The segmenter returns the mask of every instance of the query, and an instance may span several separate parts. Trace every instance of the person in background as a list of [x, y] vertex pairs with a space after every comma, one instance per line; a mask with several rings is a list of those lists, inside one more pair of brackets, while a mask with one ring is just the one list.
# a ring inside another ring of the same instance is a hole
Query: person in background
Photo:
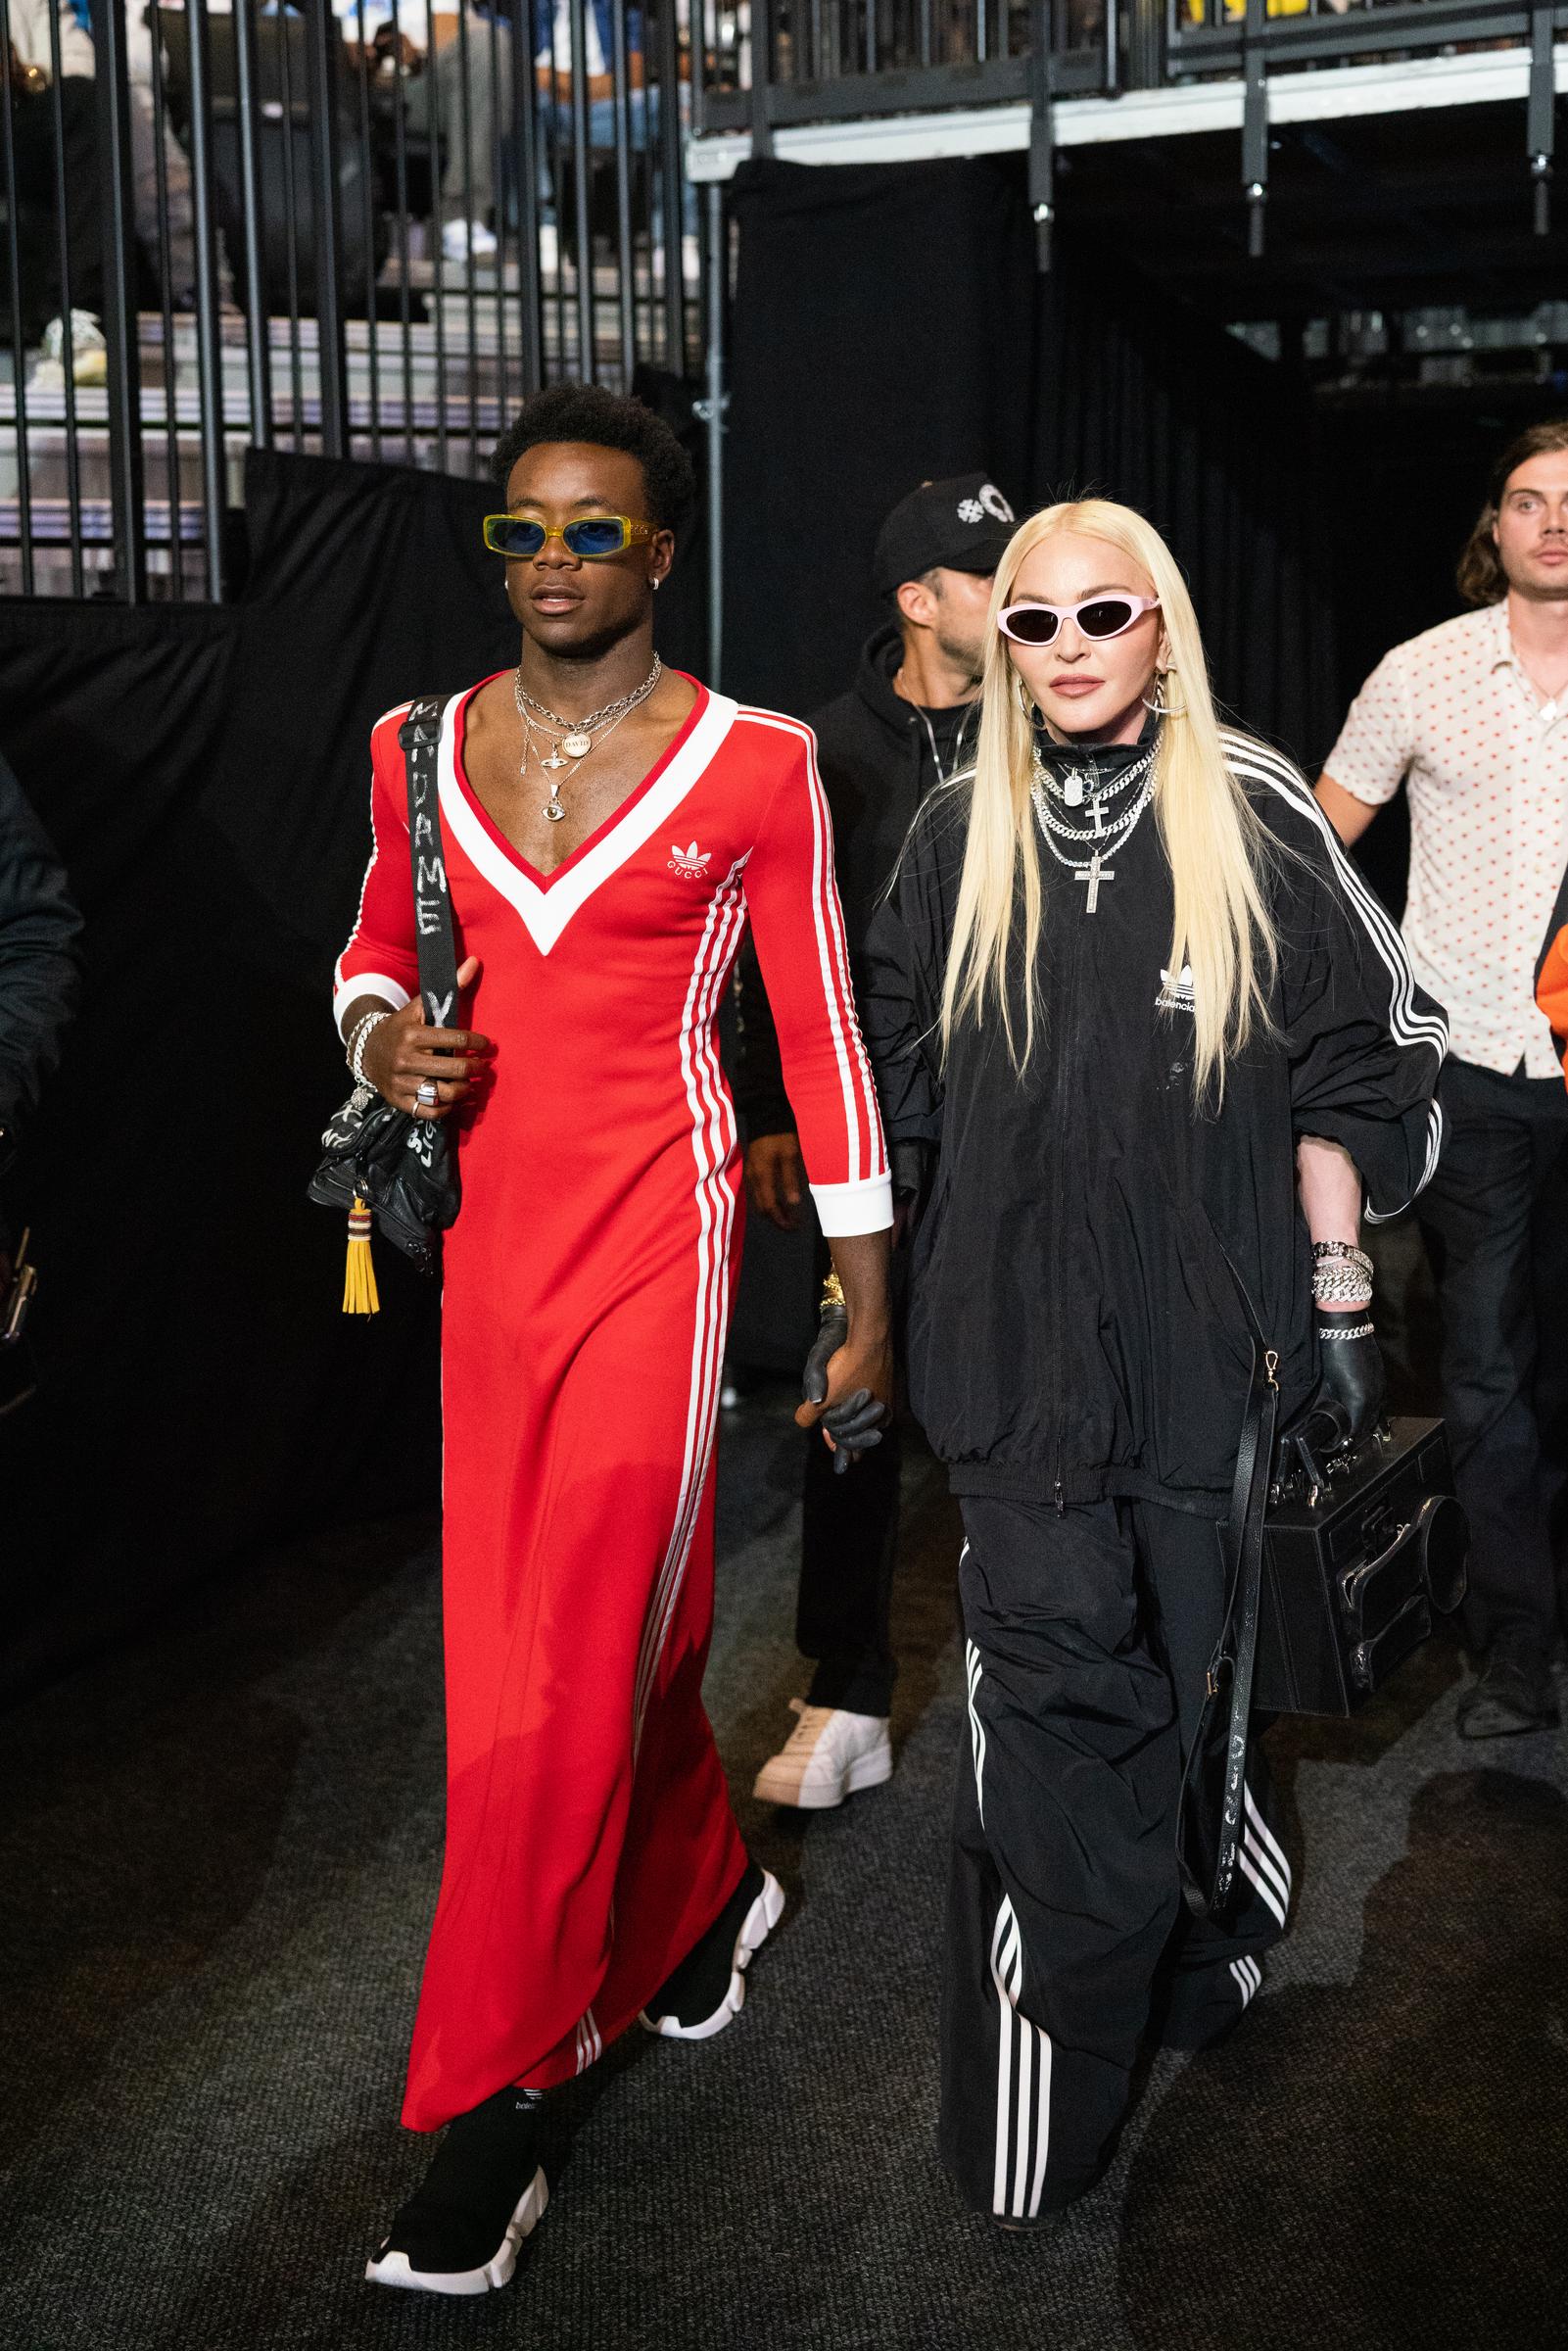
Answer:
[[[62, 386], [68, 365], [76, 386], [101, 386], [107, 377], [107, 349], [101, 325], [103, 296], [95, 57], [85, 0], [12, 0], [8, 12], [12, 144], [21, 228], [23, 335], [26, 343], [41, 332], [41, 354], [28, 386], [44, 392]], [[57, 162], [65, 186], [65, 234], [70, 269], [69, 303], [61, 266], [60, 232], [55, 217]]]
[[[876, 545], [873, 581], [894, 609], [864, 648], [855, 686], [812, 719], [832, 820], [836, 870], [853, 965], [917, 811], [930, 791], [974, 755], [990, 577], [1014, 528], [1011, 504], [979, 472], [915, 489], [887, 516]], [[888, 1720], [895, 1669], [887, 1624], [898, 1535], [900, 1449], [895, 1425], [850, 1479], [839, 1477], [822, 1446], [803, 1446], [803, 1512], [796, 1641], [816, 1667], [794, 1730], [754, 1783], [758, 1799], [812, 1809], [834, 1807], [850, 1793], [883, 1783], [893, 1768]], [[785, 1231], [799, 1224], [807, 1188], [795, 1124], [781, 1071], [778, 1041], [754, 952], [747, 946], [740, 967], [740, 1052], [736, 1097], [749, 1134], [744, 1171], [752, 1209]], [[919, 1188], [914, 1159], [906, 1152], [902, 1187], [906, 1200]], [[818, 1244], [818, 1275], [828, 1271], [826, 1247]]]
[[[11, 0], [9, 15], [14, 137], [20, 207], [27, 215], [22, 239], [24, 341], [40, 330], [41, 351], [28, 387], [41, 393], [63, 388], [68, 359], [73, 384], [86, 389], [101, 386], [107, 379], [107, 349], [102, 327], [103, 288], [96, 56], [85, 0]], [[195, 308], [194, 201], [189, 164], [166, 112], [163, 123], [163, 194], [160, 200], [159, 143], [148, 10], [132, 0], [126, 10], [127, 105], [135, 224], [139, 246], [154, 269], [166, 246], [171, 308], [180, 312]], [[55, 214], [55, 52], [50, 17], [58, 25], [58, 102], [65, 169], [66, 220], [71, 295], [68, 334]], [[220, 303], [232, 304], [233, 278], [219, 236], [217, 259]]]
[[1555, 1726], [1560, 1716], [1550, 1669], [1558, 1630], [1551, 1518], [1564, 1487], [1568, 1398], [1568, 1108], [1546, 1018], [1534, 999], [1535, 970], [1568, 856], [1568, 419], [1533, 427], [1502, 453], [1458, 573], [1459, 591], [1474, 608], [1389, 651], [1358, 694], [1316, 791], [1343, 840], [1353, 842], [1406, 780], [1412, 840], [1404, 936], [1417, 979], [1449, 1009], [1454, 1045], [1441, 1087], [1447, 1141], [1419, 1212], [1437, 1281], [1443, 1322], [1442, 1394], [1472, 1540], [1466, 1620], [1486, 1661], [1458, 1705], [1459, 1732], [1476, 1739]]
[[423, 11], [411, 5], [396, 29], [389, 18], [376, 28], [371, 51], [379, 95], [385, 95], [397, 81], [396, 58], [401, 45], [402, 80], [409, 126], [435, 139], [439, 160], [437, 202], [444, 259], [453, 264], [493, 261], [497, 253], [497, 166], [502, 140], [510, 140], [512, 104], [511, 26], [506, 17], [467, 0], [450, 36], [436, 43], [432, 57], [419, 49], [403, 25], [424, 24]]

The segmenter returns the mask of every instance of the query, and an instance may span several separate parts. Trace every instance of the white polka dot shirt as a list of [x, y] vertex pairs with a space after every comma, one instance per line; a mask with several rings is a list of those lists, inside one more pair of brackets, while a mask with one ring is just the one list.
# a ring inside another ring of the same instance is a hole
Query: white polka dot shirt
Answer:
[[1505, 601], [1449, 621], [1390, 650], [1357, 695], [1324, 772], [1354, 796], [1373, 806], [1388, 801], [1407, 777], [1411, 835], [1410, 874], [1403, 932], [1416, 978], [1449, 1013], [1454, 1056], [1490, 1070], [1545, 1079], [1561, 1075], [1548, 1025], [1534, 1003], [1534, 974], [1568, 857], [1568, 693], [1549, 702], [1535, 688], [1513, 650]]

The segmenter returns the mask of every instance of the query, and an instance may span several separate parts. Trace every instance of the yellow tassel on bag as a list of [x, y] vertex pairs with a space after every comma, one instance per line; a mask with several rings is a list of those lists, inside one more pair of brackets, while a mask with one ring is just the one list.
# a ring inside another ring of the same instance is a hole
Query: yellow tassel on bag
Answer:
[[379, 1312], [379, 1302], [371, 1250], [372, 1216], [366, 1203], [356, 1196], [350, 1215], [343, 1309], [344, 1314], [371, 1316]]

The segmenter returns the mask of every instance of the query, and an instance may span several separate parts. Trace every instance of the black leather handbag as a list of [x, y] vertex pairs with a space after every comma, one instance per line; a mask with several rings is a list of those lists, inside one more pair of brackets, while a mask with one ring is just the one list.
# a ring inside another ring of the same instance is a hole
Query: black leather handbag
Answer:
[[1276, 1357], [1264, 1341], [1249, 1297], [1236, 1277], [1255, 1352], [1229, 1513], [1220, 1533], [1227, 1577], [1224, 1622], [1211, 1658], [1199, 1727], [1188, 1754], [1177, 1812], [1178, 1868], [1184, 1900], [1195, 1917], [1224, 1917], [1234, 1906], [1252, 1710], [1346, 1715], [1355, 1710], [1432, 1629], [1434, 1612], [1455, 1608], [1464, 1593], [1468, 1528], [1456, 1499], [1445, 1426], [1438, 1420], [1395, 1419], [1355, 1446], [1320, 1454], [1313, 1440], [1323, 1422], [1309, 1412], [1282, 1437], [1277, 1429]]
[[1393, 1417], [1363, 1442], [1317, 1460], [1308, 1444], [1283, 1440], [1265, 1524], [1254, 1707], [1265, 1711], [1348, 1717], [1381, 1687], [1404, 1657], [1431, 1635], [1436, 1615], [1454, 1610], [1465, 1593], [1468, 1527], [1457, 1501], [1446, 1426], [1440, 1418]]
[[[322, 1137], [324, 1155], [308, 1188], [310, 1201], [346, 1212], [350, 1221], [350, 1270], [344, 1311], [375, 1312], [375, 1289], [367, 1256], [370, 1222], [425, 1273], [434, 1273], [440, 1263], [442, 1233], [455, 1221], [460, 1202], [458, 1171], [447, 1122], [419, 1119], [389, 1104], [368, 1084], [358, 1084], [329, 1123]], [[431, 1026], [446, 1026], [455, 1006], [457, 990], [455, 949], [440, 822], [436, 762], [447, 697], [432, 697], [413, 703], [398, 735], [405, 764], [420, 991]], [[365, 1261], [356, 1267], [355, 1250], [365, 1250]]]

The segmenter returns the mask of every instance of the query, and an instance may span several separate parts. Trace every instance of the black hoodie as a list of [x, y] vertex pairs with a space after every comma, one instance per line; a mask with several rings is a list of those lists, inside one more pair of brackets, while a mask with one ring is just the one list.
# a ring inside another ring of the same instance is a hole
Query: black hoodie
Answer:
[[[832, 818], [836, 877], [843, 905], [853, 975], [859, 984], [863, 950], [872, 920], [919, 808], [930, 791], [972, 754], [978, 724], [978, 702], [924, 712], [899, 696], [891, 683], [902, 659], [902, 633], [891, 621], [869, 640], [863, 650], [855, 686], [813, 717], [819, 764]], [[748, 936], [738, 970], [739, 1053], [735, 1095], [751, 1136], [793, 1130], [795, 1123], [784, 1084], [777, 1037], [753, 948]]]

